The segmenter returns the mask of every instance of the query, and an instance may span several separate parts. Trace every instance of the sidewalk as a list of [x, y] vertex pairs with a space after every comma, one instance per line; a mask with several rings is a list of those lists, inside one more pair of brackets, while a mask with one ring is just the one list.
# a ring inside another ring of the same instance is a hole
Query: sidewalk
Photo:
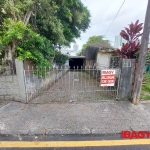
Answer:
[[61, 103], [41, 104], [25, 104], [14, 102], [8, 104], [0, 108], [0, 134], [104, 134], [119, 133], [123, 130], [146, 130], [150, 131], [150, 110], [146, 105], [141, 103], [136, 106], [127, 101], [104, 101], [97, 103], [67, 103], [59, 104]]

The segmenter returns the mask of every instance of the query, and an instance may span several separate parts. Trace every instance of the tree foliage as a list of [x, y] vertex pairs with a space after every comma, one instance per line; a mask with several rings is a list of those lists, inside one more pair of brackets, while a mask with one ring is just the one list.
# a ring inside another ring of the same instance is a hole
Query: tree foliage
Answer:
[[[35, 1], [31, 0], [1, 0], [0, 4], [1, 8], [0, 7], [1, 11], [0, 30], [0, 33], [2, 36], [0, 43], [1, 43], [0, 45], [4, 46], [5, 44], [5, 57], [9, 56], [13, 56], [10, 58], [13, 64], [14, 64], [16, 49], [17, 44], [22, 40], [25, 29], [28, 23], [32, 13], [32, 9], [34, 4], [35, 4]], [[8, 54], [11, 53], [11, 55]]]
[[55, 51], [55, 56], [54, 60], [57, 65], [62, 66], [64, 63], [65, 65], [65, 63], [68, 58], [68, 56], [63, 54], [59, 51]]
[[54, 57], [54, 51], [52, 45], [50, 41], [44, 37], [40, 36], [36, 33], [31, 30], [32, 29], [27, 29], [25, 34], [23, 40], [20, 41], [17, 47], [16, 52], [16, 57], [19, 57], [17, 58], [22, 60], [26, 59], [29, 59], [33, 61], [37, 66], [42, 67], [46, 67], [50, 66], [50, 58], [53, 57]]
[[104, 36], [91, 36], [88, 40], [82, 47], [81, 53], [80, 51], [78, 54], [79, 55], [81, 55], [87, 47], [87, 46], [95, 44], [103, 43], [108, 45], [109, 47], [110, 45], [110, 41], [108, 40], [104, 40]]
[[5, 19], [2, 25], [3, 25], [3, 27], [1, 31], [0, 32], [0, 43], [3, 43], [3, 45], [7, 45], [15, 41], [16, 43], [19, 39], [20, 40], [23, 38], [25, 30], [26, 30], [26, 26], [24, 25], [22, 21], [20, 21], [16, 22], [10, 19]]
[[[13, 58], [17, 56], [19, 58], [24, 59], [29, 57], [38, 63], [42, 59], [43, 61], [49, 59], [46, 57], [50, 57], [52, 53], [52, 47], [53, 50], [59, 46], [59, 50], [63, 45], [68, 46], [75, 38], [80, 37], [81, 32], [83, 32], [89, 27], [90, 19], [90, 14], [87, 8], [83, 4], [80, 0], [1, 0], [0, 3], [0, 36], [1, 34], [0, 43], [0, 49], [2, 49], [11, 52]], [[36, 58], [39, 59], [37, 62]], [[4, 53], [0, 51], [1, 54]]]
[[143, 29], [142, 28], [143, 23], [139, 23], [139, 20], [138, 20], [134, 23], [129, 24], [129, 28], [126, 28], [125, 26], [125, 30], [121, 30], [120, 34], [122, 38], [123, 37], [127, 42], [128, 43], [123, 43], [121, 50], [119, 49], [116, 50], [116, 52], [119, 56], [120, 54], [120, 57], [125, 58], [136, 58], [136, 54], [140, 49], [140, 43], [138, 38], [143, 34], [139, 32]]
[[[61, 45], [65, 45], [67, 46], [72, 42], [74, 41], [74, 38], [79, 38], [82, 31], [84, 32], [89, 27], [90, 19], [90, 14], [88, 10], [82, 3], [80, 0], [58, 0], [54, 0], [50, 2], [44, 7], [45, 9], [41, 11], [38, 11], [35, 22], [38, 32], [42, 35], [46, 37], [51, 40], [54, 45], [60, 47]], [[51, 14], [50, 16], [47, 16], [50, 10], [48, 8], [49, 5], [54, 7], [55, 9]], [[31, 19], [33, 19], [32, 21], [34, 22], [34, 18]], [[42, 12], [42, 16], [41, 14]]]

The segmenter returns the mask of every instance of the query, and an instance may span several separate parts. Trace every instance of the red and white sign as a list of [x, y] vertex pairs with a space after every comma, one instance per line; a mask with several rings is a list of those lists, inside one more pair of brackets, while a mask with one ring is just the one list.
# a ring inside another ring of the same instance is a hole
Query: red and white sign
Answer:
[[114, 86], [115, 82], [115, 70], [102, 70], [101, 79], [100, 80], [101, 86]]

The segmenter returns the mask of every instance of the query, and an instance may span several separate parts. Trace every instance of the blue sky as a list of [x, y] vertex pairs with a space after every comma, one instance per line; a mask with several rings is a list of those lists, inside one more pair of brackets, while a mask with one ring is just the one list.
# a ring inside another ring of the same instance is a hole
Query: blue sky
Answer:
[[[81, 0], [83, 3], [89, 10], [91, 14], [91, 21], [90, 28], [84, 33], [82, 33], [80, 38], [76, 40], [76, 42], [79, 46], [79, 49], [81, 49], [83, 44], [86, 43], [86, 42], [90, 36], [97, 35], [104, 35], [109, 26], [114, 18], [124, 0]], [[144, 23], [147, 5], [148, 0], [125, 0], [125, 2], [117, 17], [111, 27], [107, 33], [105, 37], [113, 43], [115, 40], [115, 36], [119, 34], [122, 29], [124, 29], [124, 27], [128, 26], [129, 23], [134, 22], [138, 19], [141, 23]]]

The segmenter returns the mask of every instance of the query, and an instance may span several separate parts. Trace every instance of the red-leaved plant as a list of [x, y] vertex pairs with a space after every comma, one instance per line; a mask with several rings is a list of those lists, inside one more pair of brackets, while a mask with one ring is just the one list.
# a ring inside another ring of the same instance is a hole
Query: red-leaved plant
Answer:
[[120, 34], [122, 38], [124, 38], [127, 42], [128, 43], [123, 43], [122, 46], [121, 50], [119, 49], [116, 50], [116, 52], [119, 56], [120, 55], [121, 58], [127, 58], [129, 59], [136, 58], [136, 54], [140, 49], [140, 43], [138, 38], [143, 34], [139, 32], [143, 29], [142, 28], [143, 23], [140, 23], [139, 25], [139, 20], [137, 20], [134, 25], [134, 23], [129, 24], [129, 28], [125, 28], [125, 30], [121, 30]]

